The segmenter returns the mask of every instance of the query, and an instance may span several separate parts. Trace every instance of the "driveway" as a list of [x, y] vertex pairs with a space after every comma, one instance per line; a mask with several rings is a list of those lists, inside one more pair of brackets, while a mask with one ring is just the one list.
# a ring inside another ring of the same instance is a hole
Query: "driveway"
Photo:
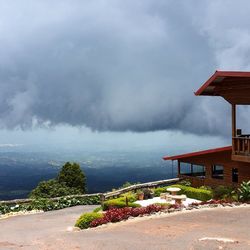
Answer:
[[83, 211], [85, 212], [93, 210], [96, 206], [80, 206], [56, 211], [33, 215], [21, 216], [0, 220], [0, 249], [6, 250], [13, 249], [82, 249], [86, 250], [97, 249], [167, 249], [198, 249], [250, 249], [250, 207], [224, 208], [205, 209], [172, 214], [161, 216], [154, 216], [135, 219], [124, 222], [108, 225], [104, 227], [81, 231], [77, 232], [68, 230]]

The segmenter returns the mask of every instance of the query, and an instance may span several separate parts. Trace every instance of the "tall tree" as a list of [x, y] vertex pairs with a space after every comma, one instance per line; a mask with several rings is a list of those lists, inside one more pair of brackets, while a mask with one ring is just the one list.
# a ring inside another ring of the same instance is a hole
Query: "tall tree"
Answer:
[[62, 168], [57, 178], [58, 182], [64, 184], [68, 187], [76, 188], [77, 189], [84, 193], [86, 192], [86, 178], [84, 173], [81, 169], [79, 164], [72, 162], [74, 163], [67, 162]]

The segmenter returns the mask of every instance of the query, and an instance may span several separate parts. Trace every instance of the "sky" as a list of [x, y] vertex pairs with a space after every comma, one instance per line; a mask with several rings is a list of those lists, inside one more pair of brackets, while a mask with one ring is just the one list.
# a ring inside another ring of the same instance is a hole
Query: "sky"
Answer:
[[[20, 147], [24, 145], [55, 145], [90, 148], [102, 147], [111, 149], [122, 148], [166, 148], [166, 152], [171, 152], [176, 149], [186, 151], [230, 144], [231, 119], [230, 114], [230, 105], [220, 97], [195, 97], [193, 93], [217, 70], [250, 70], [250, 4], [247, 0], [231, 1], [210, 0], [204, 1], [146, 0], [142, 1], [122, 0], [109, 0], [37, 1], [19, 0], [7, 1], [0, 0], [0, 147]], [[244, 130], [249, 126], [249, 109], [244, 107], [239, 111], [238, 122]]]

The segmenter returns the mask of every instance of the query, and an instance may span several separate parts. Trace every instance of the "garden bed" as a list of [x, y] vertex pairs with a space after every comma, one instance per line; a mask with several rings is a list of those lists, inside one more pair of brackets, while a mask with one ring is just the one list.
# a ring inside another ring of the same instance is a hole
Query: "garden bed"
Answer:
[[[154, 205], [150, 205], [146, 207], [134, 208], [117, 208], [111, 209], [101, 215], [99, 212], [98, 218], [88, 222], [88, 226], [80, 229], [87, 229], [106, 226], [114, 223], [141, 218], [145, 218], [145, 219], [149, 218], [165, 217], [172, 213], [183, 212], [191, 212], [191, 210], [195, 210], [195, 211], [203, 209], [224, 208], [229, 208], [250, 206], [250, 203], [234, 202], [230, 203], [222, 200], [211, 200], [207, 202], [193, 203], [186, 207], [169, 204], [166, 206]], [[75, 226], [79, 228], [77, 224]]]

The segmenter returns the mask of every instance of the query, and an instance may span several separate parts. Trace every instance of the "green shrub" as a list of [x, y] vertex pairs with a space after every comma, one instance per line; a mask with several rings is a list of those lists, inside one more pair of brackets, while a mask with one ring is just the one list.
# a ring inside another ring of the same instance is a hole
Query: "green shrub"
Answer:
[[203, 185], [205, 186], [200, 186], [199, 189], [202, 189], [212, 191], [212, 188], [209, 186], [207, 186]]
[[36, 199], [32, 201], [29, 208], [31, 209], [29, 210], [38, 210], [49, 211], [54, 209], [54, 203], [48, 199], [42, 198], [38, 199]]
[[179, 185], [190, 186], [191, 186], [191, 182], [188, 180], [182, 180], [178, 182]]
[[158, 188], [157, 188], [153, 190], [154, 192], [154, 196], [159, 197], [161, 193], [165, 193], [167, 188], [169, 187], [160, 187]]
[[43, 181], [39, 183], [37, 187], [33, 190], [31, 192], [29, 196], [29, 197], [33, 199], [36, 198], [49, 198], [60, 197], [70, 195], [74, 195], [81, 194], [85, 193], [86, 189], [86, 178], [84, 173], [81, 169], [79, 164], [75, 163], [71, 163], [67, 162], [62, 168], [59, 173], [56, 179], [52, 179], [47, 181]]
[[212, 192], [213, 191], [202, 188], [194, 188], [189, 186], [177, 184], [173, 185], [164, 187], [156, 188], [154, 191], [155, 196], [160, 196], [161, 193], [169, 192], [166, 190], [171, 187], [178, 187], [182, 190], [177, 193], [179, 194], [185, 194], [187, 197], [203, 201], [205, 201], [209, 200], [213, 197]]
[[129, 192], [122, 194], [121, 197], [117, 198], [120, 200], [126, 202], [126, 197], [128, 201], [129, 202], [133, 202], [137, 200], [137, 196], [136, 194], [131, 192]]
[[233, 193], [233, 189], [232, 187], [228, 187], [221, 185], [217, 186], [214, 190], [213, 188], [213, 198], [216, 199], [228, 199], [232, 197]]
[[242, 201], [250, 201], [250, 181], [246, 182], [242, 182], [240, 187], [238, 191], [239, 191], [239, 199]]
[[34, 199], [35, 198], [51, 198], [65, 196], [70, 195], [74, 195], [81, 194], [81, 191], [75, 188], [69, 187], [64, 184], [65, 183], [60, 183], [56, 180], [54, 179], [50, 179], [52, 180], [44, 181], [40, 182], [36, 188], [30, 193], [29, 197]]
[[184, 194], [189, 198], [198, 199], [196, 200], [206, 201], [212, 199], [213, 195], [211, 190], [207, 190], [186, 186], [175, 184], [177, 185], [173, 185], [170, 187], [178, 187], [182, 190], [177, 194]]
[[104, 216], [100, 213], [92, 212], [90, 213], [86, 213], [81, 215], [76, 222], [75, 226], [80, 228], [81, 229], [85, 229], [89, 227], [91, 222], [95, 220], [96, 219], [102, 218]]
[[126, 205], [126, 202], [125, 202], [123, 197], [115, 199], [113, 199], [109, 200], [104, 202], [103, 206], [103, 210], [105, 211], [112, 207], [113, 208], [119, 208], [128, 207], [126, 206], [131, 207], [140, 207], [140, 205], [132, 202], [128, 202], [128, 205]]

